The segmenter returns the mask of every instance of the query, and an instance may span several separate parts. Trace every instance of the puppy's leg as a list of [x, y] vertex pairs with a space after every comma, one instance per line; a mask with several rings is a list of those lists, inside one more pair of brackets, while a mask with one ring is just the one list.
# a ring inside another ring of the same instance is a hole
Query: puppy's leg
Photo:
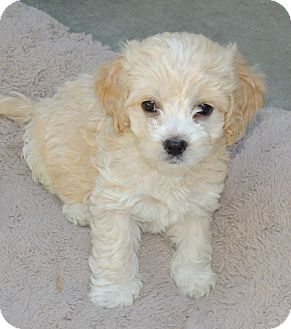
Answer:
[[208, 294], [215, 285], [216, 280], [216, 276], [211, 267], [212, 248], [211, 243], [210, 228], [209, 230], [210, 220], [207, 218], [196, 219], [190, 218], [183, 222], [173, 225], [168, 229], [167, 234], [173, 244], [173, 249], [174, 251], [171, 262], [171, 275], [182, 292], [184, 294], [194, 298], [201, 297]]
[[112, 211], [103, 211], [98, 217], [93, 219], [91, 224], [93, 249], [92, 250], [92, 255], [89, 259], [89, 264], [92, 269], [90, 299], [96, 304], [108, 308], [131, 305], [139, 293], [142, 284], [140, 280], [137, 276], [138, 268], [138, 259], [137, 255], [140, 237], [140, 230], [135, 221], [130, 218], [124, 213], [120, 213]]
[[62, 212], [65, 218], [74, 225], [80, 224], [78, 225], [82, 226], [89, 226], [90, 224], [90, 214], [88, 206], [86, 203], [78, 203], [74, 204], [64, 204], [62, 210]]

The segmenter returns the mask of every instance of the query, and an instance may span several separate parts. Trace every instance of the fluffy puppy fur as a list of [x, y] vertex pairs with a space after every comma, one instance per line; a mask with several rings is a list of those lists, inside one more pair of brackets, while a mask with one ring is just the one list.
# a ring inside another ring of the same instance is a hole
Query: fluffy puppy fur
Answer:
[[26, 124], [24, 138], [23, 154], [35, 180], [41, 183], [64, 202], [63, 213], [68, 220], [75, 224], [90, 225], [92, 232], [92, 253], [89, 262], [92, 271], [90, 297], [93, 302], [104, 307], [130, 306], [138, 295], [142, 285], [138, 272], [138, 255], [140, 232], [165, 233], [172, 246], [171, 275], [183, 294], [193, 297], [205, 296], [214, 287], [216, 276], [211, 268], [211, 257], [212, 253], [210, 227], [213, 212], [218, 208], [220, 195], [223, 189], [227, 166], [226, 145], [235, 143], [244, 133], [248, 122], [263, 103], [263, 85], [261, 77], [249, 66], [234, 45], [221, 46], [200, 35], [184, 33], [162, 33], [144, 40], [128, 42], [122, 53], [109, 63], [99, 67], [96, 74], [81, 76], [72, 82], [68, 82], [51, 98], [33, 101], [21, 95], [0, 98], [0, 114]]

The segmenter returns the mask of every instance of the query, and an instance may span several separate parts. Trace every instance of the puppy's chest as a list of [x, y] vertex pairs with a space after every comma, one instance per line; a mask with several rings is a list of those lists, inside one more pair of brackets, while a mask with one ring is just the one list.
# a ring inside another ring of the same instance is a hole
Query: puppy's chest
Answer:
[[195, 204], [192, 201], [195, 188], [190, 182], [186, 183], [184, 180], [172, 179], [169, 177], [160, 177], [156, 175], [147, 175], [149, 176], [140, 177], [137, 181], [136, 186], [132, 188], [130, 193], [128, 194], [127, 205], [132, 215], [142, 221], [159, 221], [162, 226], [176, 222], [179, 218], [183, 218], [186, 214], [195, 208]]

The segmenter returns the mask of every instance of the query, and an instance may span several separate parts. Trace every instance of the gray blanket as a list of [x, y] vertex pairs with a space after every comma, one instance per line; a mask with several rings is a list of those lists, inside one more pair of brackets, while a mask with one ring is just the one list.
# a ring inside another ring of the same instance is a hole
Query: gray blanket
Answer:
[[[6, 119], [0, 118], [0, 308], [6, 319], [16, 327], [28, 329], [88, 329], [92, 328], [160, 329], [164, 328], [181, 329], [266, 329], [278, 326], [286, 317], [291, 307], [291, 219], [291, 196], [290, 192], [291, 180], [291, 112], [278, 109], [266, 109], [259, 114], [251, 125], [246, 136], [233, 150], [228, 176], [219, 211], [215, 214], [213, 223], [214, 247], [213, 265], [219, 279], [215, 291], [207, 297], [194, 301], [181, 295], [169, 276], [170, 248], [161, 236], [144, 235], [140, 255], [140, 270], [144, 284], [142, 294], [132, 307], [124, 309], [102, 310], [93, 305], [87, 297], [90, 272], [87, 260], [90, 253], [90, 229], [71, 225], [61, 216], [61, 202], [41, 186], [33, 182], [29, 171], [21, 156], [23, 128]], [[115, 55], [110, 49], [91, 39], [89, 35], [69, 33], [68, 29], [42, 12], [21, 3], [15, 3], [7, 9], [0, 22], [0, 94], [18, 91], [34, 98], [53, 94], [57, 85], [81, 72], [90, 72], [98, 64]]]

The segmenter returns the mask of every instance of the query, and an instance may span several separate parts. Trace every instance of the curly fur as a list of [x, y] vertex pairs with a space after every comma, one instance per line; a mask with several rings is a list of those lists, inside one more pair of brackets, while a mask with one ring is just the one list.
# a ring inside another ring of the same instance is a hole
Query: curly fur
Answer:
[[[32, 101], [21, 95], [13, 97], [0, 97], [0, 114], [26, 124], [23, 153], [34, 179], [40, 182], [64, 202], [63, 215], [74, 224], [90, 225], [92, 233], [92, 253], [89, 262], [92, 272], [90, 297], [94, 303], [106, 307], [129, 306], [138, 295], [142, 285], [138, 272], [138, 249], [141, 231], [166, 234], [172, 246], [171, 276], [183, 293], [192, 297], [204, 296], [214, 287], [216, 277], [211, 268], [211, 237], [209, 228], [213, 212], [218, 208], [227, 168], [227, 158], [226, 145], [234, 143], [244, 134], [246, 126], [263, 102], [263, 86], [262, 77], [249, 67], [234, 45], [223, 47], [200, 35], [184, 33], [162, 33], [144, 40], [128, 42], [121, 54], [111, 62], [98, 68], [96, 74], [81, 76], [74, 81], [66, 83], [53, 97]], [[180, 158], [169, 158], [163, 147], [163, 142], [169, 138], [178, 138], [187, 140], [188, 147]], [[200, 103], [210, 103], [215, 110], [208, 118], [193, 119]], [[147, 99], [154, 100], [159, 108], [154, 116], [144, 112], [140, 104]]]

